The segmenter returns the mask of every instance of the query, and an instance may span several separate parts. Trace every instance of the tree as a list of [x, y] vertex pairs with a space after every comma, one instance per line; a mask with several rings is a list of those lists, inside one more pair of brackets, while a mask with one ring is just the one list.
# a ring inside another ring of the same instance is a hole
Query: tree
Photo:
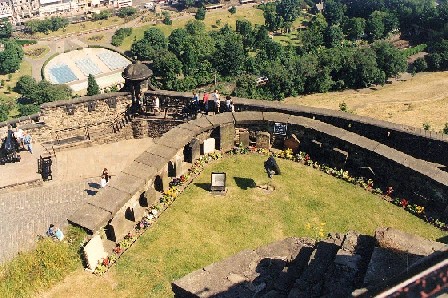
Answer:
[[13, 41], [8, 41], [4, 43], [4, 51], [0, 53], [0, 72], [5, 73], [12, 73], [19, 69], [21, 61], [22, 61], [24, 54], [22, 47]]
[[40, 111], [40, 107], [36, 105], [32, 104], [18, 104], [18, 109], [21, 117], [22, 116], [26, 116], [34, 114], [39, 112]]
[[237, 10], [236, 7], [237, 6], [231, 6], [228, 10], [231, 14], [235, 14]]
[[225, 76], [230, 75], [236, 75], [240, 74], [243, 69], [245, 63], [246, 57], [246, 52], [243, 44], [241, 35], [231, 30], [230, 31], [225, 27], [221, 29], [220, 33], [215, 36], [215, 50], [213, 57], [213, 64], [215, 68], [221, 74]]
[[424, 58], [423, 57], [419, 57], [414, 61], [412, 67], [413, 65], [413, 72], [420, 72], [425, 71], [428, 67], [428, 66]]
[[332, 25], [327, 28], [324, 35], [325, 45], [328, 47], [335, 47], [341, 45], [341, 44], [344, 39], [344, 35], [342, 30], [339, 25]]
[[322, 14], [317, 14], [319, 15], [314, 16], [310, 23], [308, 29], [302, 32], [301, 38], [302, 42], [302, 48], [307, 52], [314, 51], [320, 46], [324, 44], [324, 35], [326, 28], [327, 30], [328, 25], [325, 19]]
[[162, 13], [164, 17], [163, 22], [166, 25], [172, 25], [172, 22], [171, 17], [169, 12], [165, 11]]
[[269, 3], [264, 6], [264, 9], [263, 13], [265, 21], [265, 25], [268, 30], [272, 32], [277, 30], [282, 27], [283, 19], [277, 12], [276, 9], [275, 3]]
[[372, 47], [375, 51], [376, 55], [376, 59], [378, 68], [385, 72], [386, 77], [392, 77], [398, 75], [398, 73], [405, 71], [407, 67], [407, 63], [406, 58], [402, 52], [390, 43], [385, 41], [378, 41], [373, 44]]
[[37, 88], [37, 84], [36, 80], [32, 77], [28, 75], [27, 75], [20, 77], [15, 86], [14, 91], [20, 94], [24, 97], [30, 99], [32, 99], [35, 92], [36, 92]]
[[323, 13], [327, 21], [330, 25], [337, 24], [341, 23], [344, 16], [346, 10], [346, 6], [340, 2], [336, 0], [326, 0], [324, 3], [324, 8]]
[[71, 94], [72, 90], [66, 85], [54, 85], [45, 80], [43, 80], [38, 83], [36, 91], [33, 96], [34, 104], [39, 105], [46, 102], [51, 102], [61, 100], [65, 100], [71, 98]]
[[370, 16], [366, 24], [366, 31], [368, 36], [371, 42], [372, 41], [377, 40], [383, 38], [385, 35], [385, 27], [384, 22], [385, 14], [382, 12], [378, 11], [374, 11]]
[[386, 80], [385, 73], [379, 69], [376, 60], [376, 56], [374, 50], [370, 48], [357, 48], [354, 52], [344, 64], [344, 70], [343, 70], [346, 74], [344, 81], [348, 87], [357, 88], [364, 88], [369, 86], [373, 84], [384, 84], [385, 80]]
[[141, 60], [152, 60], [156, 53], [167, 48], [167, 42], [165, 38], [164, 34], [158, 27], [152, 27], [144, 32], [144, 37], [140, 40], [133, 43], [131, 47], [131, 52]]
[[205, 19], [206, 11], [204, 7], [199, 7], [195, 15], [195, 19], [198, 20], [203, 20]]
[[254, 42], [254, 33], [253, 31], [251, 22], [247, 20], [243, 19], [241, 20], [236, 20], [236, 32], [240, 34], [242, 37], [243, 43], [245, 47], [246, 48], [251, 48]]
[[99, 87], [94, 76], [91, 74], [89, 74], [88, 77], [88, 83], [87, 92], [87, 96], [91, 96], [96, 95], [100, 93]]
[[133, 7], [123, 7], [118, 10], [117, 15], [118, 16], [122, 18], [135, 15], [137, 13], [137, 9]]
[[0, 103], [0, 122], [5, 121], [8, 119], [10, 110], [11, 109], [9, 105], [2, 103]]
[[154, 58], [152, 66], [152, 70], [154, 71], [154, 75], [162, 78], [162, 82], [165, 87], [177, 79], [177, 76], [181, 74], [182, 70], [182, 64], [173, 53], [165, 50], [166, 51], [159, 52]]
[[188, 42], [189, 34], [185, 28], [178, 28], [173, 30], [168, 38], [168, 50], [175, 54], [178, 58], [179, 58], [184, 51], [185, 47]]
[[10, 22], [8, 21], [2, 21], [4, 22], [0, 23], [0, 38], [3, 39], [7, 39], [11, 37], [12, 33], [12, 26]]
[[344, 32], [349, 40], [355, 41], [360, 39], [364, 36], [365, 32], [366, 24], [366, 20], [362, 18], [349, 18], [344, 24]]

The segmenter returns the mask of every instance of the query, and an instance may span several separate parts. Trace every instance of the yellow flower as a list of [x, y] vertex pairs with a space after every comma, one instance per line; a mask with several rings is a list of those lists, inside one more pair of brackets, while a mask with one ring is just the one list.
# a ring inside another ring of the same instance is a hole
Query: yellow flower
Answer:
[[311, 225], [312, 224], [308, 223], [305, 225], [307, 229], [311, 229]]

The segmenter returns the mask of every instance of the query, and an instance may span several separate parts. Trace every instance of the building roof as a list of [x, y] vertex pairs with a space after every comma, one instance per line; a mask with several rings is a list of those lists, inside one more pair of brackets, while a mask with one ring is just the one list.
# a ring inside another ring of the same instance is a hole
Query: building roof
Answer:
[[125, 79], [134, 80], [144, 80], [150, 77], [153, 73], [151, 69], [149, 69], [149, 67], [137, 60], [134, 61], [134, 62], [126, 67], [123, 72], [122, 75]]

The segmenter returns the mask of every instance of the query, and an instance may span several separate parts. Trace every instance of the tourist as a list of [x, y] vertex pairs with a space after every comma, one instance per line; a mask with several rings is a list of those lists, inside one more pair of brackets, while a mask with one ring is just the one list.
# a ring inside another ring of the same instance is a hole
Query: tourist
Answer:
[[111, 178], [109, 174], [108, 175], [108, 171], [107, 168], [104, 168], [101, 176], [102, 178], [103, 176], [106, 181], [107, 184], [110, 178]]
[[230, 104], [230, 112], [233, 112], [231, 113], [235, 112], [235, 109], [233, 101], [231, 99]]
[[212, 99], [214, 103], [214, 107], [215, 113], [219, 113], [220, 107], [220, 95], [218, 90], [216, 88], [215, 90], [212, 94]]
[[209, 93], [207, 92], [205, 92], [203, 96], [203, 103], [202, 103], [204, 111], [207, 115], [208, 112], [208, 107]]
[[33, 153], [32, 150], [32, 139], [31, 135], [25, 132], [24, 134], [23, 141], [24, 145], [28, 148], [26, 148], [31, 154]]
[[195, 114], [196, 113], [197, 113], [199, 109], [199, 96], [194, 90], [193, 94], [192, 103], [192, 108]]
[[50, 225], [46, 233], [47, 236], [50, 237], [55, 237], [55, 228], [54, 224], [50, 224]]
[[47, 236], [60, 241], [63, 241], [64, 237], [65, 237], [62, 231], [51, 223], [46, 233]]
[[17, 127], [15, 132], [14, 133], [14, 137], [16, 138], [18, 145], [19, 143], [19, 148], [24, 148], [23, 138], [24, 136], [24, 131], [21, 129]]
[[102, 188], [104, 188], [107, 184], [106, 177], [105, 175], [101, 175], [100, 186]]
[[156, 114], [160, 113], [160, 101], [158, 97], [156, 96], [152, 96], [152, 101], [153, 113]]
[[225, 102], [226, 106], [226, 110], [227, 112], [231, 112], [231, 98], [228, 94], [228, 96], [226, 96], [226, 100]]

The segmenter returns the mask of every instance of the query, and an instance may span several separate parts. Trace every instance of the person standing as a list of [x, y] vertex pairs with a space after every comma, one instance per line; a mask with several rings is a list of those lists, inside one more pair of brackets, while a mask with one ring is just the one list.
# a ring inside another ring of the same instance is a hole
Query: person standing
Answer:
[[23, 140], [24, 146], [28, 147], [26, 148], [31, 154], [33, 153], [32, 150], [32, 139], [31, 135], [25, 132], [24, 135]]
[[194, 90], [193, 95], [192, 102], [192, 106], [194, 113], [197, 113], [199, 109], [199, 96]]
[[14, 137], [16, 138], [18, 145], [19, 143], [19, 148], [24, 148], [23, 138], [24, 136], [24, 131], [21, 129], [17, 127], [15, 132], [14, 133]]
[[220, 111], [220, 95], [218, 90], [216, 88], [212, 94], [212, 98], [214, 102], [215, 113], [219, 113]]
[[226, 110], [227, 112], [231, 112], [232, 111], [231, 108], [231, 98], [228, 94], [226, 97], [225, 105], [226, 103]]
[[208, 114], [208, 108], [209, 102], [208, 104], [209, 98], [209, 93], [207, 92], [205, 92], [203, 96], [203, 108], [205, 113]]

